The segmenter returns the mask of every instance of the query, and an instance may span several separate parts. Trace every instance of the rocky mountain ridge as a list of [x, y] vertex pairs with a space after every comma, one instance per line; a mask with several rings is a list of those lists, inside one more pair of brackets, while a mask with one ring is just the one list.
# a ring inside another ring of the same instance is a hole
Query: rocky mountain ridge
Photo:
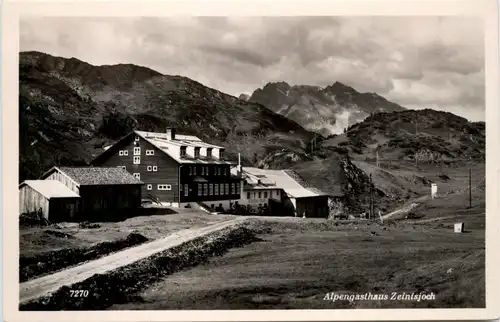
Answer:
[[372, 114], [382, 112], [404, 111], [404, 107], [389, 101], [376, 93], [360, 93], [351, 87], [339, 82], [335, 82], [331, 85], [324, 87], [305, 85], [291, 85], [285, 82], [267, 83], [264, 87], [255, 90], [249, 99], [250, 102], [257, 102], [267, 107], [276, 113], [281, 114], [303, 126], [305, 129], [316, 132], [325, 136], [342, 133], [347, 127], [360, 122]]

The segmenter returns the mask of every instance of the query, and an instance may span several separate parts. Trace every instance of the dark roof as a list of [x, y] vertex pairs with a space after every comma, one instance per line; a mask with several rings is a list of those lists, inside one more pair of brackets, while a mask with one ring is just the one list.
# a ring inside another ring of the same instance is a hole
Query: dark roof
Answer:
[[81, 185], [107, 185], [140, 184], [144, 184], [124, 169], [116, 167], [61, 167], [60, 170], [70, 177], [76, 182]]

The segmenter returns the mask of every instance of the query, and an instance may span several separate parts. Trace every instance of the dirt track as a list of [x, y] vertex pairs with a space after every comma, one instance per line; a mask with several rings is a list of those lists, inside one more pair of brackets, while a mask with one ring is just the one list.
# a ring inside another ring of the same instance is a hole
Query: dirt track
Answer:
[[128, 265], [157, 253], [179, 245], [191, 240], [208, 234], [243, 222], [247, 218], [237, 218], [232, 220], [219, 223], [206, 227], [194, 229], [188, 229], [177, 232], [164, 238], [160, 239], [118, 252], [102, 258], [46, 276], [20, 284], [20, 302], [21, 304], [55, 291], [63, 286], [68, 286], [82, 281], [96, 274], [100, 274], [120, 267]]

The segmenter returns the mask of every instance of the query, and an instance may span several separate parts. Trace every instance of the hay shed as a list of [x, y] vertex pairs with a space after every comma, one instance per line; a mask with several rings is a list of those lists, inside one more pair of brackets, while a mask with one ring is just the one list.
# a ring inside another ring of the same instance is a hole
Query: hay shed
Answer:
[[20, 214], [40, 211], [44, 217], [51, 222], [67, 221], [75, 218], [78, 211], [80, 200], [80, 196], [60, 182], [55, 180], [27, 180], [19, 185], [19, 198]]

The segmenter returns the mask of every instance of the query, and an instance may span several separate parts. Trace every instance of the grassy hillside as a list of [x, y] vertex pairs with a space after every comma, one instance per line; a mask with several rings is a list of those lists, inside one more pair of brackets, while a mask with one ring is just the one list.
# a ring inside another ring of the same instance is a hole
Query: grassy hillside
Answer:
[[485, 122], [470, 122], [463, 118], [447, 112], [426, 109], [417, 111], [413, 110], [398, 112], [374, 114], [362, 122], [349, 127], [346, 132], [340, 135], [335, 135], [322, 142], [322, 147], [332, 147], [341, 148], [353, 154], [353, 158], [375, 158], [378, 149], [380, 159], [393, 160], [402, 159], [406, 160], [443, 161], [461, 159], [484, 160], [485, 152]]

